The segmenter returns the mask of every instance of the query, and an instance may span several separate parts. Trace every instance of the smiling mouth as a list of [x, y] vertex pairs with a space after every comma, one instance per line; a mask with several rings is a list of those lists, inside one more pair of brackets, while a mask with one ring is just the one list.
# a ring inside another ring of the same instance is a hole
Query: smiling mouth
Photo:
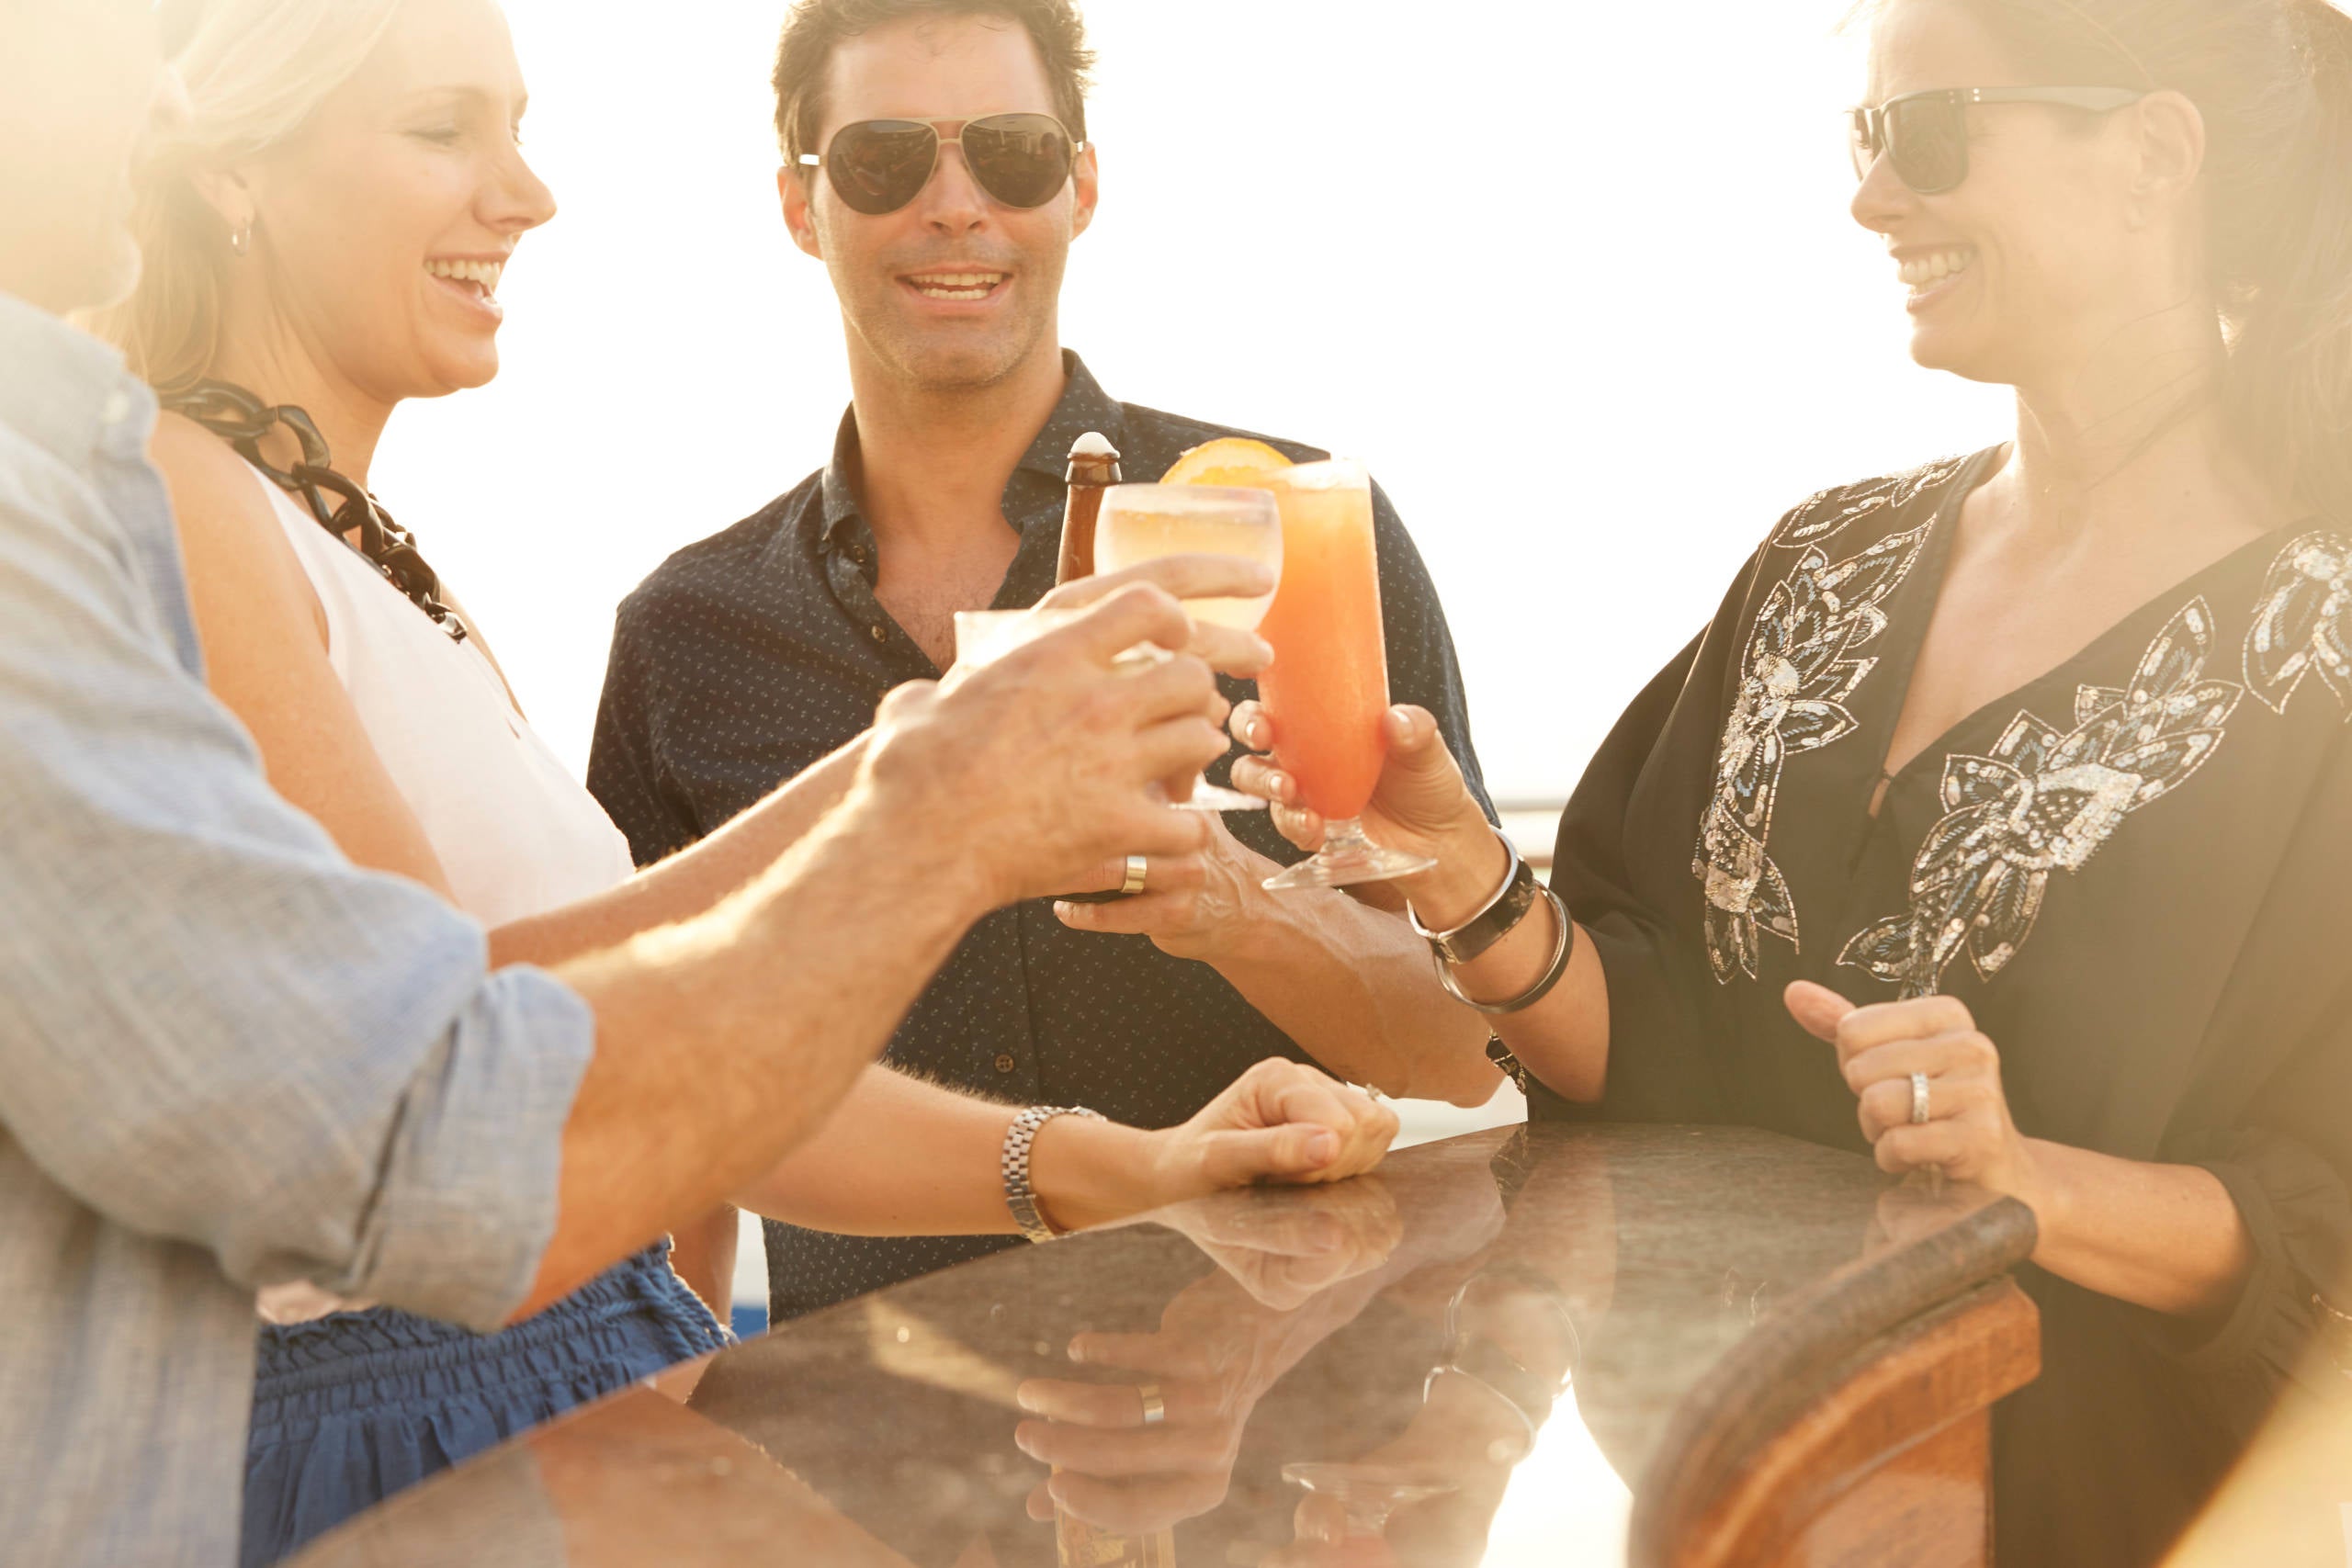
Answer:
[[927, 299], [949, 302], [978, 302], [987, 299], [1009, 280], [1011, 275], [998, 271], [982, 270], [953, 272], [945, 271], [901, 276], [900, 282]]
[[1973, 246], [1955, 246], [1919, 253], [1897, 261], [1898, 276], [1909, 288], [1914, 300], [1931, 295], [1972, 266], [1978, 256]]
[[503, 263], [494, 261], [428, 260], [424, 266], [429, 275], [464, 292], [470, 293], [481, 303], [495, 308], [498, 304], [496, 291], [503, 273]]

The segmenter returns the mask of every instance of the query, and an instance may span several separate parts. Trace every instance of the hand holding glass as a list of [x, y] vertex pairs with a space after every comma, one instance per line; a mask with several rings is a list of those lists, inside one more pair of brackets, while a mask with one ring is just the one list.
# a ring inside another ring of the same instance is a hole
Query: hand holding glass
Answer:
[[1261, 631], [1275, 650], [1276, 661], [1260, 679], [1261, 697], [1276, 728], [1280, 766], [1297, 782], [1301, 802], [1326, 819], [1328, 838], [1317, 854], [1263, 883], [1271, 890], [1339, 886], [1389, 880], [1435, 867], [1430, 858], [1381, 846], [1368, 837], [1360, 818], [1373, 798], [1387, 753], [1383, 721], [1389, 703], [1370, 478], [1361, 464], [1337, 459], [1271, 471], [1263, 478], [1279, 503], [1286, 570]]

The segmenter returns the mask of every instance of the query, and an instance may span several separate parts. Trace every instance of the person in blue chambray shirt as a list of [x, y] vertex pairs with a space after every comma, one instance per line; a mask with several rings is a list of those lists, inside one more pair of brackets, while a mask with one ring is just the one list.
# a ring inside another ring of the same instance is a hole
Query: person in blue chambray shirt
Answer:
[[58, 318], [120, 296], [138, 270], [126, 223], [129, 169], [184, 100], [159, 60], [152, 0], [0, 0], [0, 1274], [11, 1297], [0, 1346], [0, 1519], [11, 1564], [217, 1564], [233, 1560], [259, 1286], [299, 1280], [488, 1331], [538, 1310], [774, 1164], [813, 1132], [972, 920], [1001, 903], [1080, 884], [1120, 853], [1196, 854], [1204, 829], [1152, 791], [1222, 752], [1212, 670], [1188, 654], [1138, 679], [1113, 666], [1137, 641], [1190, 647], [1195, 630], [1168, 593], [1131, 583], [985, 671], [896, 699], [782, 854], [739, 854], [742, 874], [683, 918], [558, 969], [489, 969], [483, 931], [414, 882], [353, 868], [320, 828], [269, 791], [248, 735], [206, 693], [164, 487], [146, 457], [156, 405], [112, 354]]

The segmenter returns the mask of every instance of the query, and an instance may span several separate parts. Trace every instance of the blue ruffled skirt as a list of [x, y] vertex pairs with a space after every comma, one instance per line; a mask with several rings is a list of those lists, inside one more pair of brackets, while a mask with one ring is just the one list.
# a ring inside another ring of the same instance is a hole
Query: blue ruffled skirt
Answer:
[[523, 1324], [486, 1336], [390, 1308], [336, 1314], [310, 1323], [262, 1328], [248, 1453], [241, 1559], [243, 1568], [265, 1568], [374, 1503], [532, 1427], [729, 1342], [729, 1337], [670, 1268], [666, 1241], [628, 1259]]

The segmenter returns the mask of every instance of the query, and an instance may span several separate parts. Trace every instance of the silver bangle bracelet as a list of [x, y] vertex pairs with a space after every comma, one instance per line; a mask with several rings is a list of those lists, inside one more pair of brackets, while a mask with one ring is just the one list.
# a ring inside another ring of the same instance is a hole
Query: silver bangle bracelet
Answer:
[[1495, 908], [1510, 891], [1519, 874], [1521, 859], [1514, 843], [1498, 830], [1495, 836], [1503, 842], [1508, 857], [1504, 875], [1489, 897], [1471, 914], [1448, 931], [1434, 931], [1426, 928], [1408, 898], [1406, 903], [1409, 927], [1427, 942], [1442, 943], [1455, 940]]
[[1032, 1107], [1020, 1111], [1007, 1130], [1001, 1157], [1001, 1168], [1007, 1204], [1020, 1234], [1034, 1244], [1055, 1240], [1061, 1233], [1055, 1231], [1040, 1212], [1030, 1177], [1031, 1152], [1037, 1132], [1049, 1121], [1063, 1114], [1104, 1121], [1099, 1112], [1081, 1107]]
[[1442, 987], [1456, 1000], [1484, 1015], [1499, 1016], [1517, 1013], [1535, 1005], [1554, 989], [1566, 974], [1574, 945], [1574, 925], [1561, 899], [1548, 886], [1539, 886], [1539, 895], [1550, 907], [1555, 918], [1557, 931], [1554, 954], [1543, 976], [1525, 993], [1498, 1003], [1482, 1003], [1467, 996], [1442, 957], [1433, 957], [1433, 966]]

